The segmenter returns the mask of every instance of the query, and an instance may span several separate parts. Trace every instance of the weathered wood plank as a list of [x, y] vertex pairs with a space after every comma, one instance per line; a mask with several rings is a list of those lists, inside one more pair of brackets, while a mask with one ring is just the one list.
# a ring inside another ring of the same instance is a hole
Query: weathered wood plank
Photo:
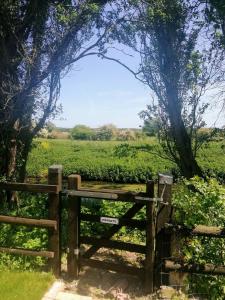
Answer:
[[130, 243], [126, 243], [121, 241], [112, 240], [101, 238], [97, 238], [85, 236], [81, 236], [80, 239], [81, 243], [94, 245], [95, 246], [103, 247], [113, 249], [123, 250], [126, 251], [140, 253], [145, 254], [146, 252], [146, 247], [143, 245], [139, 245]]
[[[146, 221], [144, 220], [140, 220], [124, 218], [118, 218], [119, 224], [119, 225], [126, 226], [134, 228], [143, 229], [145, 229], [146, 223]], [[86, 214], [82, 214], [81, 213], [80, 218], [82, 221], [101, 222], [100, 220], [101, 216]], [[112, 216], [105, 216], [103, 217], [109, 218]]]
[[80, 259], [82, 267], [83, 266], [88, 266], [90, 267], [103, 269], [110, 270], [121, 273], [129, 274], [135, 276], [137, 276], [143, 278], [144, 274], [144, 269], [142, 268], [132, 267], [120, 264], [121, 265], [112, 263], [100, 261], [92, 259], [86, 259], [82, 258]]
[[119, 193], [99, 192], [98, 190], [98, 192], [90, 190], [86, 191], [87, 190], [77, 190], [79, 191], [72, 190], [68, 190], [66, 191], [69, 196], [79, 197], [88, 198], [102, 199], [107, 200], [119, 201], [134, 202], [138, 203], [155, 202], [157, 201], [157, 199], [149, 197], [146, 197], [148, 196], [142, 194], [140, 195], [136, 193], [128, 192], [120, 194]]
[[67, 190], [68, 196], [77, 197], [93, 198], [100, 199], [104, 199], [117, 200], [118, 198], [117, 194], [109, 193], [98, 192], [88, 191], [83, 191]]
[[0, 215], [0, 222], [10, 224], [14, 224], [38, 227], [49, 228], [57, 229], [57, 222], [53, 220], [39, 219], [35, 219], [18, 217], [2, 215]]
[[194, 235], [209, 236], [214, 237], [225, 237], [225, 228], [212, 226], [197, 225], [191, 232], [192, 235]]
[[50, 184], [38, 184], [20, 183], [13, 183], [11, 182], [3, 183], [1, 181], [0, 186], [0, 190], [19, 191], [31, 192], [38, 193], [59, 193], [60, 190], [58, 185]]
[[[119, 195], [125, 195], [129, 194], [135, 196], [144, 196], [142, 197], [146, 196], [146, 193], [144, 192], [137, 192], [124, 190], [110, 189], [93, 189], [95, 188], [91, 189], [91, 191], [96, 192], [100, 192], [101, 190], [101, 192], [114, 194], [115, 193]], [[81, 187], [79, 190], [82, 191], [90, 191], [90, 188]]]
[[212, 264], [206, 264], [202, 265], [198, 264], [190, 264], [182, 262], [178, 262], [171, 260], [165, 260], [164, 265], [164, 266], [166, 270], [183, 272], [188, 273], [206, 274], [219, 275], [225, 275], [225, 266], [219, 266]]
[[183, 225], [175, 225], [166, 223], [165, 225], [167, 229], [174, 232], [178, 231], [184, 234], [185, 235], [191, 235], [202, 236], [220, 238], [224, 238], [225, 236], [225, 228], [213, 226], [197, 225], [193, 228], [189, 228]]
[[50, 251], [40, 251], [32, 250], [22, 249], [12, 248], [0, 247], [0, 252], [3, 252], [13, 254], [17, 254], [31, 256], [39, 256], [43, 257], [52, 258], [54, 257], [54, 252]]

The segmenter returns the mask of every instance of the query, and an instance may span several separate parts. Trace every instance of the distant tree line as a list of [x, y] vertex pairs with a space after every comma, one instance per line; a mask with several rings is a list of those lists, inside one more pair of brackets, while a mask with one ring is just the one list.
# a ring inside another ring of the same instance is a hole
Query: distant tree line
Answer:
[[85, 125], [76, 125], [72, 130], [71, 128], [70, 137], [75, 140], [92, 140], [96, 141], [97, 140], [102, 141], [117, 140], [121, 141], [136, 140], [144, 137], [145, 135], [141, 129], [120, 129], [115, 126], [116, 125], [111, 124], [107, 124], [102, 126], [98, 128], [91, 128]]
[[[143, 139], [147, 137], [158, 137], [160, 133], [160, 121], [156, 118], [151, 118], [149, 119], [144, 119], [143, 127], [142, 125], [141, 128], [118, 128], [113, 124], [108, 124], [101, 126], [97, 128], [92, 128], [86, 125], [81, 124], [75, 125], [72, 129], [68, 128], [64, 128], [58, 127], [51, 122], [48, 122], [44, 128], [38, 133], [37, 137], [52, 139], [68, 139], [92, 141], [97, 141], [95, 140], [104, 141], [116, 140], [119, 141], [130, 141], [134, 140]], [[199, 129], [198, 134], [204, 140], [208, 137], [212, 137], [207, 139], [210, 141], [220, 141], [224, 139], [225, 135], [225, 128], [205, 128], [207, 127]], [[140, 115], [143, 113], [141, 111]]]

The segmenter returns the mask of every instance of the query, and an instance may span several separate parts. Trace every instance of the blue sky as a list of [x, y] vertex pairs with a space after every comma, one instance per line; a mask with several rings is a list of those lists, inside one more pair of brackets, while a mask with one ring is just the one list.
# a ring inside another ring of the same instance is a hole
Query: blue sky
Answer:
[[[140, 82], [128, 71], [117, 63], [101, 59], [95, 56], [90, 56], [79, 61], [78, 63], [62, 81], [60, 101], [63, 107], [63, 113], [53, 121], [57, 126], [64, 127], [73, 127], [78, 124], [84, 124], [91, 127], [98, 127], [102, 125], [112, 123], [121, 128], [136, 128], [143, 124], [143, 121], [139, 118], [138, 113], [146, 108], [146, 105], [151, 102], [150, 90]], [[121, 60], [134, 69], [138, 62], [138, 57], [128, 57], [121, 54], [117, 55]], [[214, 126], [218, 111], [213, 111], [212, 107], [205, 116], [207, 126]], [[224, 114], [222, 114], [216, 125], [221, 127], [224, 123]]]
[[[149, 89], [140, 82], [128, 71], [117, 63], [101, 59], [92, 55], [91, 57], [83, 58], [62, 81], [60, 101], [63, 107], [63, 114], [53, 121], [57, 126], [66, 127], [72, 127], [78, 124], [84, 124], [93, 127], [97, 127], [106, 124], [112, 123], [119, 127], [123, 127], [136, 128], [144, 122], [139, 118], [138, 113], [145, 108], [150, 101], [150, 94]], [[138, 62], [138, 58], [125, 58], [127, 61], [130, 60], [131, 65], [135, 66]]]

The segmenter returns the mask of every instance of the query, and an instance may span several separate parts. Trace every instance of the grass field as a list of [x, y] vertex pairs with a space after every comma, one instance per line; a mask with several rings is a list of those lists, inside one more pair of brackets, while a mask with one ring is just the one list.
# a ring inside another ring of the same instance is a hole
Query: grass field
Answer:
[[[133, 155], [119, 157], [116, 153], [116, 148], [122, 142], [112, 141], [83, 141], [61, 140], [52, 140], [38, 139], [34, 141], [34, 146], [29, 157], [28, 166], [28, 176], [47, 176], [48, 167], [53, 164], [62, 164], [64, 168], [64, 175], [68, 175], [72, 173], [77, 173], [81, 175], [84, 180], [95, 180], [111, 182], [134, 183], [144, 182], [149, 179], [157, 175], [158, 172], [169, 172], [177, 167], [171, 162], [161, 158], [155, 154], [140, 151]], [[225, 157], [224, 142], [212, 142], [200, 150], [197, 159], [204, 170], [210, 174], [214, 173], [225, 179]], [[153, 138], [144, 141], [128, 142], [129, 145], [138, 146], [148, 144], [157, 146], [157, 140]]]
[[49, 273], [28, 272], [4, 271], [0, 271], [0, 300], [40, 300], [43, 296], [49, 287], [50, 287], [54, 280], [53, 276]]

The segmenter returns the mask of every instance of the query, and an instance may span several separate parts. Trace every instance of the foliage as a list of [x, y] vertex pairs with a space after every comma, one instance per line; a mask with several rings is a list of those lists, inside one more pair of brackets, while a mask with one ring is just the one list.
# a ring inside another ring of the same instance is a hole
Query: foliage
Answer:
[[219, 41], [220, 44], [224, 47], [225, 47], [225, 7], [224, 1], [220, 0], [211, 0], [207, 2], [206, 3], [204, 8], [207, 24], [212, 25], [211, 28], [211, 34], [214, 38], [214, 39]]
[[[185, 225], [189, 226], [193, 226], [197, 224], [203, 224], [211, 226], [222, 226], [225, 222], [225, 188], [215, 179], [211, 178], [206, 181], [201, 178], [195, 177], [189, 180], [183, 180], [183, 184], [179, 187], [175, 191], [173, 198], [173, 202], [176, 208], [176, 213], [175, 217], [178, 222], [184, 222]], [[189, 188], [190, 186], [194, 187], [194, 190]]]
[[[160, 121], [158, 119], [154, 118], [150, 119], [144, 119], [144, 124], [142, 128], [142, 131], [148, 136], [157, 136], [159, 134], [160, 126]], [[140, 116], [142, 115], [140, 112]]]
[[102, 17], [102, 10], [107, 1], [90, 0], [82, 1], [53, 1], [49, 0], [43, 1], [17, 1], [7, 0], [0, 6], [0, 63], [1, 67], [0, 80], [0, 105], [1, 115], [0, 130], [1, 134], [0, 143], [0, 175], [7, 177], [11, 180], [17, 178], [24, 180], [26, 163], [32, 140], [47, 121], [61, 110], [57, 103], [60, 91], [60, 80], [70, 69], [75, 62], [88, 55], [93, 55], [93, 51], [98, 52], [105, 40], [107, 29], [100, 26]]
[[115, 155], [120, 158], [125, 157], [131, 157], [135, 158], [137, 153], [136, 148], [127, 143], [122, 143], [124, 144], [121, 144], [117, 146], [115, 146], [115, 150], [114, 151]]
[[[116, 141], [81, 141], [59, 140], [52, 140], [36, 139], [29, 157], [28, 164], [28, 176], [37, 176], [46, 177], [49, 165], [58, 164], [62, 164], [65, 176], [76, 173], [81, 175], [84, 180], [93, 180], [111, 182], [138, 182], [144, 182], [148, 179], [157, 177], [158, 172], [172, 172], [176, 179], [180, 177], [179, 172], [174, 164], [162, 157], [158, 156], [160, 146], [155, 138], [149, 138], [145, 140], [133, 141], [123, 143]], [[201, 149], [197, 158], [205, 174], [209, 176], [216, 176], [220, 182], [225, 182], [225, 151], [224, 142], [218, 141], [211, 141], [208, 145]]]
[[[1, 223], [0, 226], [1, 231], [0, 238], [0, 245], [3, 247], [9, 247], [30, 249], [39, 250], [43, 250], [47, 249], [48, 245], [48, 236], [47, 229], [26, 227], [27, 226], [22, 226], [5, 224]], [[47, 211], [47, 195], [24, 193], [18, 193], [19, 202], [19, 206], [16, 210], [12, 209], [9, 211], [8, 204], [2, 201], [0, 209], [1, 214], [8, 215], [25, 217], [32, 218], [48, 218]], [[46, 264], [46, 259], [41, 257], [32, 257], [20, 256], [12, 255], [4, 253], [0, 253], [0, 268], [5, 267], [9, 269], [20, 269], [27, 270], [38, 269]]]
[[[118, 128], [113, 124], [107, 124], [97, 128], [91, 128], [85, 125], [77, 125], [71, 130], [70, 131], [70, 135], [72, 139], [79, 140], [86, 140], [107, 141], [115, 140], [120, 141], [133, 141], [143, 139], [145, 138], [145, 134], [140, 130], [138, 129]], [[59, 129], [55, 129], [55, 131], [58, 130]], [[51, 133], [50, 137], [50, 139], [52, 135]], [[40, 136], [43, 137], [45, 136]]]
[[[52, 164], [62, 164], [64, 169], [65, 176], [74, 173], [80, 174], [84, 180], [93, 180], [113, 182], [146, 182], [146, 180], [151, 179], [154, 174], [155, 176], [160, 168], [162, 172], [171, 168], [170, 162], [154, 156], [148, 153], [138, 152], [134, 158], [131, 156], [126, 154], [124, 150], [116, 150], [118, 146], [119, 149], [121, 143], [117, 141], [86, 141], [54, 140], [44, 140], [40, 139], [35, 141], [35, 146], [30, 155], [28, 165], [28, 174], [32, 176], [46, 176], [48, 167]], [[142, 145], [142, 141], [127, 142], [130, 146], [128, 147]], [[156, 141], [152, 140], [149, 144], [157, 145]], [[119, 154], [119, 152], [123, 152], [123, 154]]]
[[[164, 158], [159, 156], [160, 146], [155, 138], [149, 138], [143, 141], [139, 140], [140, 141], [122, 143], [117, 141], [81, 141], [59, 140], [50, 140], [38, 139], [34, 142], [32, 151], [30, 154], [28, 162], [28, 175], [46, 177], [48, 168], [51, 164], [62, 164], [64, 169], [65, 176], [74, 173], [79, 173], [84, 180], [92, 180], [114, 182], [144, 182], [152, 177], [156, 177], [158, 172], [172, 172], [176, 178], [180, 176], [176, 166]], [[211, 176], [216, 176], [221, 182], [225, 182], [225, 151], [224, 142], [218, 141], [212, 141], [201, 149], [197, 158], [205, 174]]]
[[[146, 121], [159, 119], [159, 140], [165, 153], [178, 167], [182, 175], [189, 178], [196, 174], [202, 176], [202, 171], [196, 160], [196, 154], [203, 142], [202, 135], [199, 139], [199, 128], [204, 127], [203, 115], [210, 104], [203, 97], [208, 90], [222, 85], [224, 78], [223, 60], [224, 56], [223, 52], [219, 47], [215, 47], [215, 43], [205, 33], [205, 28], [202, 21], [203, 17], [201, 8], [191, 2], [179, 0], [147, 1], [129, 1], [123, 1], [117, 10], [121, 13], [126, 3], [130, 9], [126, 9], [128, 15], [123, 22], [119, 22], [112, 38], [130, 47], [140, 55], [140, 68], [134, 72], [128, 66], [124, 66], [137, 78], [149, 87], [151, 91], [152, 101], [141, 115]], [[122, 62], [115, 59], [118, 63]]]
[[95, 135], [94, 130], [87, 126], [83, 125], [76, 125], [71, 131], [71, 138], [75, 140], [92, 140], [94, 136]]
[[112, 124], [107, 124], [109, 125], [104, 125], [97, 129], [96, 132], [95, 140], [100, 140], [104, 141], [111, 140], [115, 138], [117, 133], [117, 127]]
[[[219, 226], [224, 227], [225, 221], [225, 188], [214, 179], [204, 180], [195, 176], [190, 181], [184, 180], [175, 191], [173, 198], [173, 203], [176, 208], [175, 215], [175, 220], [180, 224], [184, 224], [192, 228], [193, 226], [198, 224], [212, 226]], [[192, 237], [184, 239], [182, 254], [185, 260], [195, 263], [203, 264], [208, 263], [212, 263], [216, 265], [224, 265], [225, 255], [224, 249], [225, 245], [224, 239], [217, 239], [202, 237]], [[210, 299], [221, 300], [225, 298], [225, 292], [223, 287], [225, 283], [224, 277], [216, 276], [203, 276], [205, 277], [194, 275], [196, 276], [191, 277], [191, 288], [195, 290], [198, 293], [203, 293], [208, 295]], [[188, 188], [191, 184], [192, 189]]]

